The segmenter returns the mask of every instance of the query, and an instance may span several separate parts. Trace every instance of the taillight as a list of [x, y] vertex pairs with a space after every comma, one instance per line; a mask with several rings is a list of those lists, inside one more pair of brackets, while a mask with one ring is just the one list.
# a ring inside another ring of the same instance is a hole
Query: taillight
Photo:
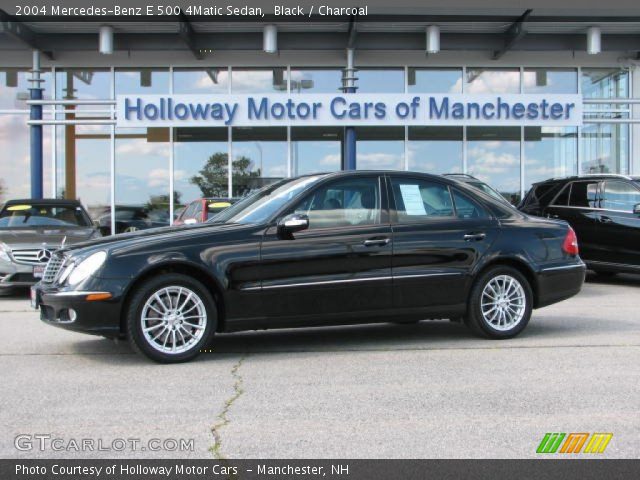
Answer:
[[573, 256], [577, 256], [579, 254], [579, 250], [577, 237], [574, 230], [570, 227], [569, 227], [562, 246], [562, 250], [569, 255]]

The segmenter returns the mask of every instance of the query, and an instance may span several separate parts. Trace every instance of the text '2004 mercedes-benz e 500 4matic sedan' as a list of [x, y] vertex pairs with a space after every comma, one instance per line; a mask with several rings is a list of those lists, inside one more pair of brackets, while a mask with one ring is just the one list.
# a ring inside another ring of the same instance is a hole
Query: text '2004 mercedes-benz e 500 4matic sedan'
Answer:
[[134, 349], [159, 362], [178, 362], [194, 358], [211, 340], [215, 333], [241, 330], [448, 318], [463, 321], [476, 333], [489, 338], [510, 338], [521, 332], [529, 321], [532, 310], [573, 296], [582, 288], [585, 272], [573, 230], [563, 221], [530, 217], [480, 191], [454, 179], [410, 172], [371, 172], [362, 171], [312, 175], [286, 179], [259, 190], [202, 225], [160, 228], [89, 242], [57, 251], [47, 266], [43, 281], [32, 288], [32, 301], [46, 323], [71, 330], [111, 337], [128, 337]]

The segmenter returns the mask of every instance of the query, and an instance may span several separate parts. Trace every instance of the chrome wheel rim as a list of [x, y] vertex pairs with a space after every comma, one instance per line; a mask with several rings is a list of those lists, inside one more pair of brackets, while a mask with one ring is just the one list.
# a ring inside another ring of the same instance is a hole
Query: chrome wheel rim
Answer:
[[524, 317], [526, 308], [526, 297], [524, 289], [519, 281], [515, 278], [509, 275], [500, 275], [491, 279], [484, 287], [481, 298], [481, 311], [484, 319], [490, 326], [496, 330], [503, 331], [511, 330], [521, 322]]
[[142, 309], [140, 318], [142, 331], [147, 342], [151, 347], [158, 351], [169, 354], [179, 354], [190, 350], [201, 340], [207, 325], [207, 313], [203, 301], [195, 292], [185, 287], [177, 286], [171, 286], [160, 289], [149, 296]]

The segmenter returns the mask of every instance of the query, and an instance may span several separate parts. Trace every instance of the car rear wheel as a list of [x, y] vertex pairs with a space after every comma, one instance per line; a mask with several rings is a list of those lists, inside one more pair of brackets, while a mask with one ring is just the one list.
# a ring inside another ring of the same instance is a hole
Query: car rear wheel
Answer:
[[531, 287], [525, 277], [516, 269], [506, 266], [497, 266], [489, 269], [478, 278], [472, 290], [465, 323], [478, 335], [490, 338], [499, 339], [511, 338], [519, 334], [528, 324], [532, 310], [532, 294]]
[[210, 342], [216, 329], [217, 319], [217, 312], [212, 296], [201, 283], [187, 276], [179, 274], [169, 274], [153, 278], [143, 283], [134, 294], [129, 304], [127, 315], [127, 330], [130, 342], [136, 351], [160, 363], [176, 363], [191, 360]]

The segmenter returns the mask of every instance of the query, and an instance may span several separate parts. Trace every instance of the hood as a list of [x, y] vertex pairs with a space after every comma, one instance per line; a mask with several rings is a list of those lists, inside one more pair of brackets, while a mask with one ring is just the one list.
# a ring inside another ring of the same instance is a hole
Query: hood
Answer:
[[4, 228], [0, 229], [0, 241], [6, 244], [11, 248], [19, 248], [32, 245], [42, 246], [44, 244], [50, 246], [59, 247], [65, 238], [65, 245], [71, 245], [88, 240], [97, 233], [93, 227], [73, 227], [43, 226], [41, 227], [15, 228]]
[[73, 252], [82, 249], [86, 249], [97, 250], [101, 248], [107, 248], [110, 250], [125, 249], [141, 245], [148, 245], [151, 243], [157, 243], [174, 242], [205, 235], [207, 236], [244, 229], [255, 228], [257, 225], [239, 224], [217, 224], [206, 223], [202, 224], [185, 226], [184, 225], [167, 227], [155, 228], [126, 233], [105, 237], [101, 237], [97, 239], [76, 244], [63, 249], [67, 252]]

